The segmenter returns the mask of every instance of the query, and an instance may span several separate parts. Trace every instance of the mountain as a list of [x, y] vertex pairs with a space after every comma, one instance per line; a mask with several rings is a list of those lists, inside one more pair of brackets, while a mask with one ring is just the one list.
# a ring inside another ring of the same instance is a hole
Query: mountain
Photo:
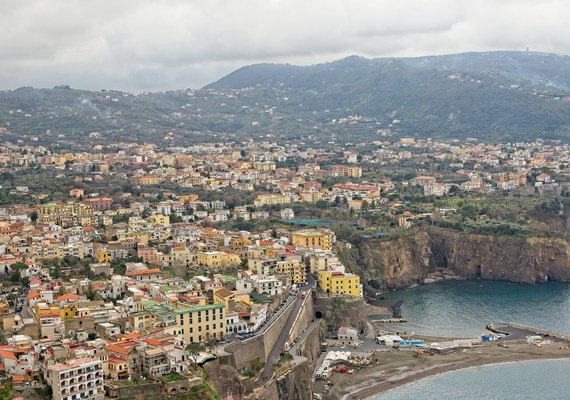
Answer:
[[393, 58], [367, 59], [353, 56], [339, 61], [307, 67], [263, 64], [242, 68], [210, 85], [205, 89], [242, 90], [248, 87], [255, 88], [276, 89], [285, 94], [291, 102], [301, 104], [316, 111], [329, 110], [330, 116], [342, 117], [350, 113], [373, 119], [383, 128], [389, 128], [408, 135], [462, 137], [469, 136], [504, 140], [540, 137], [567, 138], [570, 126], [570, 57], [528, 52], [498, 52], [494, 53], [470, 53], [454, 55], [413, 58]]
[[504, 51], [504, 52], [465, 53], [449, 55], [402, 58], [382, 58], [368, 59], [356, 56], [351, 56], [338, 61], [307, 67], [302, 67], [283, 64], [259, 64], [241, 68], [207, 87], [212, 88], [237, 89], [258, 84], [279, 83], [308, 85], [315, 74], [328, 74], [329, 78], [338, 81], [343, 78], [342, 71], [351, 72], [368, 71], [376, 67], [381, 67], [393, 62], [401, 62], [415, 69], [431, 70], [453, 72], [459, 72], [476, 75], [490, 75], [513, 81], [549, 85], [565, 90], [570, 90], [570, 56], [565, 56], [545, 53]]
[[374, 140], [379, 132], [398, 135], [441, 138], [457, 138], [476, 137], [489, 140], [512, 141], [538, 138], [570, 140], [570, 57], [530, 52], [492, 52], [409, 58], [388, 58], [368, 59], [354, 56], [333, 62], [309, 66], [261, 64], [244, 67], [199, 90], [183, 90], [135, 95], [111, 90], [85, 91], [62, 86], [51, 89], [24, 88], [0, 92], [0, 133], [9, 139], [71, 145], [88, 141], [95, 143], [113, 140], [181, 144], [204, 141], [233, 140], [270, 135], [277, 138], [351, 141]]

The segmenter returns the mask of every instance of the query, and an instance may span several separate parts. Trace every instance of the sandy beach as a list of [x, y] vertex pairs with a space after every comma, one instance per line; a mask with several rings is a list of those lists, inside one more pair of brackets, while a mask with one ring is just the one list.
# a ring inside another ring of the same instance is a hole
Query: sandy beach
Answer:
[[378, 362], [367, 368], [363, 368], [352, 375], [334, 373], [330, 380], [332, 387], [323, 399], [362, 400], [402, 385], [435, 375], [460, 369], [490, 364], [521, 361], [525, 360], [544, 359], [570, 358], [570, 349], [563, 348], [568, 344], [556, 342], [540, 347], [523, 343], [508, 343], [508, 348], [502, 347], [495, 343], [489, 343], [479, 347], [475, 347], [444, 355], [426, 355], [417, 359], [412, 351], [398, 350], [380, 353]]

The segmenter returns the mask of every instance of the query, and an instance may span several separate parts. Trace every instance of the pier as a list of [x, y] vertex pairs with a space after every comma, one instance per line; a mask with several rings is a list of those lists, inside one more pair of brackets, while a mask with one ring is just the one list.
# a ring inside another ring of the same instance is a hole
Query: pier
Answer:
[[525, 340], [527, 336], [539, 335], [556, 339], [561, 341], [570, 342], [570, 335], [554, 332], [551, 330], [510, 322], [508, 323], [496, 323], [487, 325], [487, 329], [493, 332], [506, 335], [504, 340], [514, 341], [517, 340]]
[[373, 323], [406, 323], [407, 321], [406, 319], [400, 318], [389, 318], [387, 319], [378, 319], [370, 321]]

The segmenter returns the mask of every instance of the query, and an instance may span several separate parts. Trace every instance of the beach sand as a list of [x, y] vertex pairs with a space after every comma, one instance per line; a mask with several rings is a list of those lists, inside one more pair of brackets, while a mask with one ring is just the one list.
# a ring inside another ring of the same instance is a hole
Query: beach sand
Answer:
[[[498, 346], [496, 342], [443, 355], [425, 355], [419, 358], [414, 357], [414, 352], [407, 350], [397, 350], [379, 353], [379, 362], [371, 366], [357, 371], [352, 375], [333, 373], [330, 380], [332, 387], [323, 397], [323, 399], [362, 400], [402, 385], [431, 376], [459, 369], [489, 364], [538, 359], [570, 358], [570, 350], [562, 348], [568, 344], [556, 342], [543, 345], [541, 349], [536, 346], [523, 343], [508, 343], [508, 348]], [[316, 392], [322, 392], [325, 382], [316, 382]]]

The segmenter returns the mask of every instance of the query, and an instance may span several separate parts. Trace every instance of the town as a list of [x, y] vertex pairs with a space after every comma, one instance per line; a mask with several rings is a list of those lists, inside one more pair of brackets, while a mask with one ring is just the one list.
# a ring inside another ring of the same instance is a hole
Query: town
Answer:
[[[390, 240], [425, 224], [477, 233], [533, 234], [554, 237], [562, 234], [544, 219], [567, 212], [560, 199], [570, 195], [570, 145], [554, 141], [506, 143], [385, 137], [382, 131], [372, 143], [326, 143], [320, 147], [300, 141], [286, 143], [264, 140], [239, 143], [203, 143], [182, 147], [121, 143], [54, 146], [30, 140], [0, 145], [0, 270], [2, 277], [0, 312], [1, 328], [0, 373], [9, 379], [12, 392], [25, 398], [62, 400], [175, 396], [182, 395], [264, 398], [264, 390], [303, 362], [309, 372], [307, 379], [331, 376], [330, 357], [368, 363], [379, 345], [375, 327], [351, 310], [358, 309], [383, 285], [361, 277], [346, 257], [359, 238], [372, 237]], [[318, 362], [301, 356], [303, 348], [314, 339], [323, 350], [339, 349]], [[520, 205], [514, 215], [508, 205]], [[521, 209], [533, 217], [525, 219]]]

